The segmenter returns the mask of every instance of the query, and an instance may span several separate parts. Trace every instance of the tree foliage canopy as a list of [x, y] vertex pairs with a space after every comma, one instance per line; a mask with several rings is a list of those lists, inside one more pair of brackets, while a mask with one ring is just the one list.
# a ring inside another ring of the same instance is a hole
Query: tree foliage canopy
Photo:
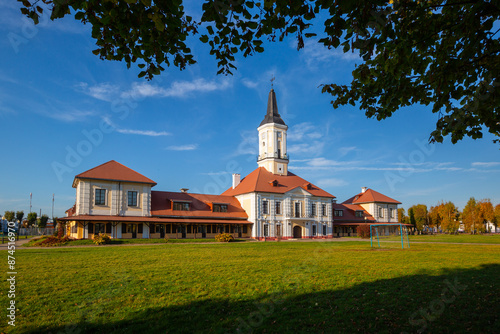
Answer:
[[4, 216], [6, 220], [10, 222], [14, 221], [15, 217], [15, 212], [13, 211], [5, 211], [5, 212]]
[[[432, 105], [432, 112], [437, 114], [436, 128], [430, 135], [430, 141], [442, 142], [444, 136], [450, 135], [453, 144], [467, 136], [480, 139], [486, 130], [500, 137], [500, 85], [499, 81], [500, 57], [499, 28], [500, 6], [497, 0], [474, 1], [444, 0], [413, 1], [409, 0], [294, 1], [284, 0], [267, 1], [249, 0], [205, 0], [202, 6], [203, 14], [198, 23], [186, 13], [181, 0], [165, 1], [137, 0], [18, 0], [23, 4], [21, 11], [36, 23], [44, 10], [50, 10], [52, 20], [71, 15], [82, 22], [91, 24], [97, 47], [93, 52], [102, 59], [124, 61], [129, 68], [135, 62], [141, 70], [138, 76], [150, 79], [171, 65], [183, 69], [196, 61], [187, 43], [188, 36], [196, 36], [210, 47], [210, 54], [216, 58], [220, 74], [230, 74], [235, 68], [235, 56], [240, 53], [245, 57], [264, 50], [264, 41], [283, 40], [288, 34], [297, 39], [298, 50], [305, 46], [304, 39], [311, 38], [328, 48], [340, 48], [345, 52], [359, 52], [361, 64], [354, 69], [352, 82], [348, 85], [329, 83], [322, 84], [322, 91], [333, 96], [333, 108], [348, 104], [357, 105], [368, 115], [382, 121], [403, 107], [415, 104]], [[320, 29], [310, 29], [320, 24], [324, 33], [316, 34]]]

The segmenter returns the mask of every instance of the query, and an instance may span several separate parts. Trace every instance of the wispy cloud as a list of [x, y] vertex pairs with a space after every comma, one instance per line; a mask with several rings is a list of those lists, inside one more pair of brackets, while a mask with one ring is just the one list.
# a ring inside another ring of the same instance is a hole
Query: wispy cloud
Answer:
[[132, 97], [136, 98], [145, 97], [176, 97], [178, 98], [191, 96], [192, 94], [199, 93], [203, 93], [226, 89], [230, 87], [230, 81], [227, 79], [216, 81], [208, 81], [202, 78], [191, 81], [176, 81], [172, 83], [170, 87], [166, 88], [145, 82], [137, 83], [133, 83], [130, 90], [122, 93], [122, 97]]
[[171, 97], [180, 98], [189, 97], [197, 93], [204, 93], [228, 89], [231, 85], [230, 79], [215, 80], [209, 81], [202, 78], [198, 78], [191, 81], [175, 81], [168, 87], [163, 87], [157, 84], [153, 84], [146, 82], [133, 82], [130, 88], [124, 90], [118, 85], [107, 83], [101, 83], [92, 85], [82, 82], [76, 85], [77, 90], [97, 99], [109, 102], [119, 98], [131, 98], [137, 100], [148, 97], [157, 97], [162, 98]]
[[[314, 68], [318, 67], [318, 63], [330, 62], [338, 60], [345, 61], [351, 61], [362, 60], [357, 52], [350, 52], [344, 53], [341, 48], [336, 48], [329, 49], [325, 46], [316, 40], [309, 39], [305, 41], [305, 45], [302, 50], [302, 57], [306, 63], [309, 68]], [[296, 48], [297, 44], [296, 41], [290, 46]]]
[[480, 167], [487, 168], [491, 167], [500, 166], [500, 162], [473, 162], [472, 161], [471, 166], [476, 167]]
[[348, 182], [342, 179], [334, 178], [328, 178], [326, 179], [321, 179], [316, 182], [317, 185], [321, 187], [340, 187], [345, 186], [349, 184]]
[[162, 136], [169, 136], [172, 134], [171, 133], [164, 131], [144, 130], [132, 129], [128, 129], [119, 127], [110, 120], [109, 117], [104, 117], [103, 120], [117, 132], [122, 134], [131, 135], [139, 135], [155, 137]]
[[108, 83], [102, 83], [90, 86], [86, 83], [82, 82], [76, 85], [76, 89], [84, 93], [97, 99], [105, 101], [110, 102], [118, 96], [120, 90], [119, 86]]
[[195, 144], [190, 144], [186, 145], [182, 145], [174, 146], [176, 145], [169, 146], [166, 148], [167, 150], [180, 151], [188, 151], [197, 149], [198, 146]]
[[352, 147], [343, 147], [339, 148], [339, 152], [341, 156], [344, 156], [348, 154], [349, 152], [354, 151], [357, 149], [355, 146], [350, 146]]
[[124, 129], [116, 129], [116, 132], [123, 134], [141, 135], [148, 136], [154, 136], [152, 137], [161, 136], [167, 136], [171, 135], [170, 133], [163, 131], [157, 132], [159, 131], [147, 130], [142, 130]]
[[253, 81], [247, 78], [244, 78], [240, 81], [242, 81], [243, 85], [249, 88], [253, 89], [259, 86], [259, 82], [255, 81]]

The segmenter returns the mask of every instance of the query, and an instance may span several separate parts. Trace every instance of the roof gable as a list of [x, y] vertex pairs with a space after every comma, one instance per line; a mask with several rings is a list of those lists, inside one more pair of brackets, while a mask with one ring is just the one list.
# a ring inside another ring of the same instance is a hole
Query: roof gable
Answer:
[[343, 204], [350, 204], [371, 203], [375, 202], [386, 203], [400, 204], [402, 203], [382, 194], [371, 189], [367, 189], [363, 194], [363, 192], [356, 195], [343, 202]]
[[142, 183], [151, 184], [152, 186], [156, 185], [156, 182], [133, 170], [113, 160], [112, 160], [105, 163], [79, 174], [75, 176], [75, 181], [74, 179], [73, 185], [75, 188], [75, 183], [77, 179], [93, 179], [113, 181], [131, 182], [138, 183]]
[[223, 193], [222, 195], [234, 196], [242, 194], [256, 192], [279, 193], [284, 194], [294, 189], [299, 187], [311, 194], [313, 196], [334, 198], [336, 197], [290, 172], [286, 175], [280, 175], [274, 174], [268, 171], [263, 167], [259, 167], [244, 178], [241, 181], [234, 189], [230, 188]]

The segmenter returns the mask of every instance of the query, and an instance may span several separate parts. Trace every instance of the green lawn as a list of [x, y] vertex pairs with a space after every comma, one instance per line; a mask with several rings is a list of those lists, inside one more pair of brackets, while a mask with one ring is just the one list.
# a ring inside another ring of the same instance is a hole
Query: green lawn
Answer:
[[[370, 249], [367, 242], [348, 242], [308, 242], [200, 244], [171, 244], [129, 247], [105, 247], [26, 249], [16, 251], [17, 287], [17, 315], [15, 328], [6, 326], [5, 315], [0, 331], [11, 333], [237, 333], [250, 333], [342, 332], [398, 333], [425, 330], [430, 333], [482, 332], [500, 333], [498, 306], [500, 302], [500, 245], [415, 244], [409, 249], [401, 250], [399, 244], [385, 243], [382, 249]], [[5, 313], [7, 283], [3, 280], [0, 298]], [[7, 272], [5, 259], [0, 270]]]
[[[473, 243], [496, 244], [500, 244], [500, 234], [471, 235], [469, 234], [459, 234], [455, 235], [451, 234], [437, 234], [433, 235], [409, 235], [410, 245], [411, 247], [411, 242], [435, 242], [458, 243]], [[391, 236], [389, 237], [383, 237], [379, 240], [384, 241], [399, 241], [402, 239], [397, 236]], [[405, 246], [406, 244], [406, 237], [405, 239]]]

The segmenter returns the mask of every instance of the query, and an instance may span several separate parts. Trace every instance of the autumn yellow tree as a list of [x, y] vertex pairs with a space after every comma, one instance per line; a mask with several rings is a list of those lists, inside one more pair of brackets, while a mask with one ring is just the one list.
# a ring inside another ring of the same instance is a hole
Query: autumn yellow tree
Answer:
[[459, 215], [459, 211], [457, 207], [451, 202], [445, 202], [443, 201], [437, 204], [436, 210], [439, 216], [441, 229], [448, 232], [454, 232], [458, 231], [459, 225], [459, 221], [458, 219]]
[[479, 211], [477, 203], [474, 197], [471, 197], [468, 201], [462, 213], [462, 223], [463, 221], [465, 231], [475, 234], [479, 225]]
[[495, 207], [494, 211], [494, 215], [493, 224], [497, 230], [500, 224], [500, 204], [497, 204]]
[[413, 212], [415, 222], [415, 226], [418, 230], [422, 230], [425, 224], [426, 226], [427, 224], [427, 206], [424, 204], [418, 204], [411, 207], [410, 207], [409, 211], [412, 210]]
[[493, 205], [489, 199], [483, 199], [477, 202], [479, 216], [478, 217], [479, 223], [480, 221], [481, 227], [480, 228], [482, 232], [490, 232], [487, 228], [487, 223], [493, 221], [495, 216]]
[[441, 223], [441, 217], [438, 208], [438, 206], [431, 206], [428, 213], [428, 223], [430, 227], [435, 228], [439, 228], [439, 227]]

